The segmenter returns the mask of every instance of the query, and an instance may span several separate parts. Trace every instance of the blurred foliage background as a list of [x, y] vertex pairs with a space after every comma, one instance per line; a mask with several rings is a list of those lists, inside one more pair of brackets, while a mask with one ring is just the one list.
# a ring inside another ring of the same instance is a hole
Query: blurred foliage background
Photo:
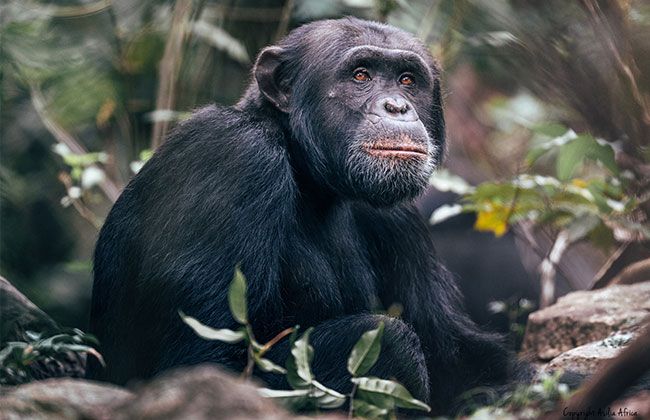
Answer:
[[521, 332], [520, 318], [541, 302], [544, 306], [563, 293], [613, 281], [631, 264], [648, 261], [650, 170], [650, 1], [407, 0], [62, 0], [58, 1], [10, 0], [0, 4], [1, 145], [0, 178], [1, 218], [0, 273], [63, 325], [85, 328], [92, 283], [92, 252], [99, 227], [119, 192], [164, 138], [166, 132], [193, 109], [209, 103], [233, 105], [249, 81], [249, 71], [258, 51], [299, 25], [313, 20], [351, 15], [386, 22], [415, 34], [427, 44], [443, 66], [449, 148], [444, 170], [432, 178], [432, 188], [417, 203], [426, 217], [433, 215], [432, 236], [444, 260], [459, 277], [472, 315], [480, 322]]

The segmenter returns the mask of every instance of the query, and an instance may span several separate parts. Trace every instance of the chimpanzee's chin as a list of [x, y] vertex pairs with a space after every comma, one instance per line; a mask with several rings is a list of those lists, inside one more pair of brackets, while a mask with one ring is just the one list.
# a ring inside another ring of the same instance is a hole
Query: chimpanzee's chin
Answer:
[[349, 168], [349, 184], [347, 189], [351, 198], [365, 201], [371, 204], [384, 207], [391, 206], [414, 199], [424, 191], [428, 182], [428, 178], [431, 172], [427, 164], [416, 164], [406, 165], [403, 161], [401, 165], [379, 165], [374, 171], [360, 170], [355, 171], [354, 168]]

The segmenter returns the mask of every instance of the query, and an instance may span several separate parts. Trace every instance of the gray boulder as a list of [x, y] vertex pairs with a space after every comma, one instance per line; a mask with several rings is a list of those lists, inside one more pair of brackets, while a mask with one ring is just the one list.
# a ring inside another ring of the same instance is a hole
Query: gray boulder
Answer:
[[539, 360], [547, 361], [571, 349], [597, 341], [603, 340], [612, 335], [636, 331], [648, 318], [650, 311], [650, 281], [629, 285], [617, 285], [597, 290], [572, 292], [562, 297], [553, 305], [535, 312], [529, 316], [521, 352]]

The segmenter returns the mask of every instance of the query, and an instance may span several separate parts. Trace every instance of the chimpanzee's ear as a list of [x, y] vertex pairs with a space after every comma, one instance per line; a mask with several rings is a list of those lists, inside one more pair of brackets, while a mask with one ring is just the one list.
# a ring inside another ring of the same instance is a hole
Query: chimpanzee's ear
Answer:
[[254, 74], [259, 88], [263, 95], [277, 107], [281, 111], [287, 113], [289, 112], [290, 95], [287, 87], [282, 86], [278, 78], [277, 71], [281, 63], [281, 55], [284, 51], [281, 47], [275, 46], [271, 46], [262, 50], [259, 54], [256, 61], [254, 69]]

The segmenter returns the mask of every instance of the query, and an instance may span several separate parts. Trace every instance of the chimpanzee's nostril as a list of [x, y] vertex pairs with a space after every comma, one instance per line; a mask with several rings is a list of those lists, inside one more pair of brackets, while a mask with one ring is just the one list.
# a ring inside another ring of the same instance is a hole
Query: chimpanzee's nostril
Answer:
[[407, 104], [403, 103], [399, 106], [394, 104], [389, 101], [386, 101], [384, 105], [385, 109], [390, 113], [399, 113], [403, 114], [407, 112]]

